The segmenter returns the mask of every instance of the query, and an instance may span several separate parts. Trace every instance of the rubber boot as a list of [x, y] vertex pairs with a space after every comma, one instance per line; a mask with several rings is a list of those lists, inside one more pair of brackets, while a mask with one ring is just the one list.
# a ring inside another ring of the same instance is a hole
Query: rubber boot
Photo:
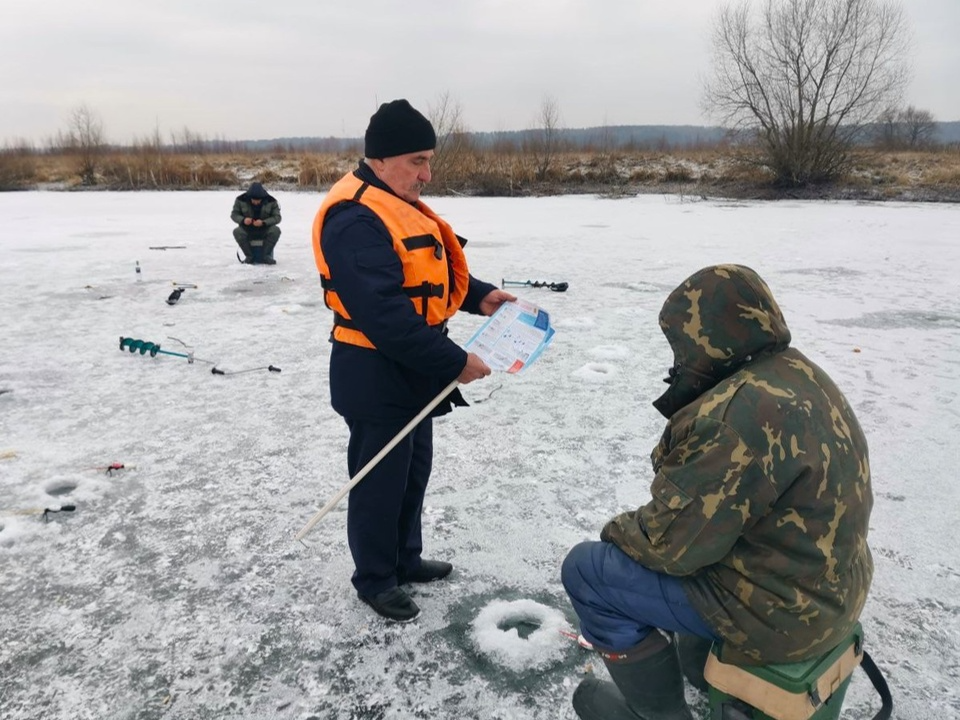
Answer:
[[612, 678], [612, 683], [590, 677], [581, 682], [573, 696], [573, 706], [580, 720], [694, 720], [685, 702], [683, 679], [676, 651], [670, 641], [658, 632], [654, 631], [637, 646], [621, 653], [598, 651]]
[[251, 254], [251, 264], [263, 264], [263, 247], [264, 241], [260, 239], [250, 240]]
[[703, 638], [690, 634], [678, 633], [674, 636], [676, 644], [681, 668], [686, 679], [695, 688], [703, 692], [708, 692], [709, 686], [704, 677], [704, 668], [713, 643], [711, 639]]
[[277, 244], [277, 239], [268, 237], [265, 241], [264, 239], [262, 263], [272, 265], [276, 264], [273, 254], [275, 245]]
[[244, 257], [244, 262], [249, 264], [252, 260], [252, 250], [248, 239], [241, 239], [237, 238], [236, 241], [238, 245], [243, 253]]

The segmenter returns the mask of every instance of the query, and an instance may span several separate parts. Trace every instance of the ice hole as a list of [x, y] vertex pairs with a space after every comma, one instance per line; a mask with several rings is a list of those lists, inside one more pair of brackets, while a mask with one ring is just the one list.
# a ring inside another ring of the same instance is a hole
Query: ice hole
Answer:
[[540, 621], [534, 618], [515, 617], [513, 618], [507, 618], [497, 623], [498, 629], [507, 632], [515, 630], [521, 639], [526, 639], [541, 626]]
[[76, 489], [77, 485], [65, 484], [51, 487], [46, 490], [47, 494], [56, 497], [67, 495]]
[[470, 635], [475, 648], [490, 660], [515, 672], [542, 668], [562, 659], [569, 642], [563, 633], [571, 630], [561, 611], [528, 599], [511, 601], [496, 600], [483, 607], [471, 624]]

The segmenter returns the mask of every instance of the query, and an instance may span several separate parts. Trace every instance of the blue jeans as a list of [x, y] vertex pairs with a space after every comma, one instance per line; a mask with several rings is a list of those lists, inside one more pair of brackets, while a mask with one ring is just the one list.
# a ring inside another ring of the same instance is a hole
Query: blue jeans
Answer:
[[573, 547], [563, 562], [561, 574], [562, 581], [581, 623], [581, 635], [600, 649], [615, 651], [627, 650], [639, 644], [654, 628], [693, 635], [709, 639], [719, 639], [690, 604], [678, 578], [649, 570], [631, 558], [610, 542], [583, 542]]

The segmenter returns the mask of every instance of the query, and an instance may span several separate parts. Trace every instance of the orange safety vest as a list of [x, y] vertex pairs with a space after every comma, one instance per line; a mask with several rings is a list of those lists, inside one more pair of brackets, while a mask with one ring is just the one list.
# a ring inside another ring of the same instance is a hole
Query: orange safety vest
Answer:
[[460, 308], [468, 290], [469, 274], [466, 258], [459, 239], [450, 226], [422, 202], [411, 204], [392, 194], [368, 184], [351, 173], [337, 182], [327, 194], [314, 220], [312, 238], [315, 259], [321, 278], [325, 304], [334, 312], [333, 340], [369, 348], [376, 347], [353, 323], [336, 290], [336, 283], [324, 258], [320, 240], [325, 217], [330, 208], [343, 201], [357, 202], [372, 210], [385, 225], [393, 241], [393, 247], [402, 264], [404, 279], [403, 289], [429, 326], [440, 326]]

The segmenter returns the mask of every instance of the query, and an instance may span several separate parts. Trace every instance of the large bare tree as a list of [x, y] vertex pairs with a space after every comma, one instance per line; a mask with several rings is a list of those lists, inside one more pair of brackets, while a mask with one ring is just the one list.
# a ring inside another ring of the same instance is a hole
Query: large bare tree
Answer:
[[900, 4], [894, 0], [761, 0], [757, 13], [751, 0], [721, 7], [713, 27], [713, 72], [704, 89], [704, 108], [728, 127], [755, 132], [762, 151], [762, 161], [781, 184], [795, 186], [832, 180], [849, 167], [851, 146], [865, 125], [877, 120], [884, 109], [897, 105], [909, 75], [905, 57], [910, 44], [909, 31]]
[[98, 167], [101, 155], [105, 145], [102, 121], [97, 113], [84, 103], [72, 109], [68, 122], [67, 144], [72, 151], [76, 153], [78, 160], [78, 173], [84, 185], [96, 185]]

